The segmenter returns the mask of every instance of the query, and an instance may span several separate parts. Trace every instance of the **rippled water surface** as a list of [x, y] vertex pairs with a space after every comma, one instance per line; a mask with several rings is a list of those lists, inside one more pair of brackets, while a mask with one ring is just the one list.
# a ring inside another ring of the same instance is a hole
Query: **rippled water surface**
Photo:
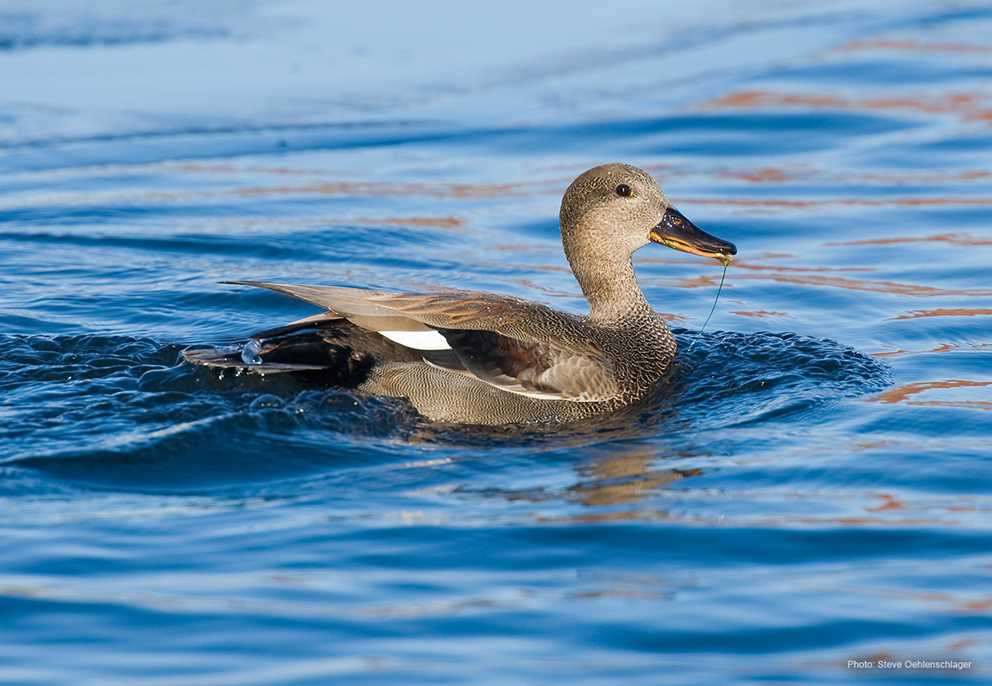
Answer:
[[[847, 668], [849, 659], [961, 659], [974, 663], [968, 671], [888, 673], [889, 683], [983, 682], [992, 676], [992, 6], [980, 2], [604, 3], [579, 10], [573, 2], [333, 6], [317, 2], [11, 2], [0, 4], [0, 586], [0, 682], [15, 684], [586, 684], [844, 683], [884, 677]], [[489, 431], [429, 425], [400, 402], [312, 386], [290, 377], [231, 376], [183, 364], [178, 353], [190, 343], [221, 342], [313, 312], [304, 303], [216, 282], [236, 278], [416, 289], [453, 286], [499, 291], [578, 311], [584, 306], [561, 253], [557, 224], [559, 195], [578, 171], [614, 159], [650, 168], [685, 215], [740, 248], [711, 324], [699, 334], [720, 278], [720, 265], [651, 245], [636, 256], [638, 275], [654, 307], [670, 316], [681, 345], [680, 361], [663, 396], [610, 419], [563, 431]]]

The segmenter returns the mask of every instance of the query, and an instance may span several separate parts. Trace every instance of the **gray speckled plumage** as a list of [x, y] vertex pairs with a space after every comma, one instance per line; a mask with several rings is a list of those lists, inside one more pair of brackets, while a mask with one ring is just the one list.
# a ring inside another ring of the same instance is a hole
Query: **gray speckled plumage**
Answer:
[[648, 173], [623, 163], [598, 166], [579, 176], [564, 193], [560, 216], [562, 239], [566, 256], [589, 304], [588, 316], [563, 313], [540, 304], [500, 295], [462, 291], [426, 293], [386, 293], [353, 288], [276, 284], [249, 281], [231, 282], [271, 289], [322, 306], [326, 312], [277, 330], [255, 335], [262, 364], [242, 360], [238, 350], [188, 350], [185, 357], [192, 363], [272, 372], [328, 370], [328, 382], [351, 386], [372, 394], [406, 398], [423, 416], [436, 421], [473, 424], [565, 423], [617, 410], [644, 397], [667, 371], [676, 354], [676, 343], [664, 321], [648, 304], [635, 278], [630, 255], [651, 240], [705, 255], [676, 236], [671, 240], [654, 235], [665, 221], [677, 215], [678, 230], [691, 229], [704, 238], [721, 244], [720, 255], [733, 254], [733, 246], [700, 232], [674, 210]]

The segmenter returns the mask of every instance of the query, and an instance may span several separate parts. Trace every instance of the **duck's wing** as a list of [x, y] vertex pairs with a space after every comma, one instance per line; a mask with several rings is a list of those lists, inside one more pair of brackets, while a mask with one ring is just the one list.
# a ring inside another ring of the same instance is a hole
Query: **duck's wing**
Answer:
[[440, 329], [441, 334], [451, 347], [446, 351], [424, 351], [421, 356], [429, 364], [463, 374], [510, 392], [541, 399], [581, 402], [596, 402], [612, 399], [619, 391], [609, 360], [601, 355], [570, 349], [567, 345], [533, 342], [516, 338], [493, 331], [477, 330]]
[[580, 319], [543, 305], [505, 296], [463, 291], [422, 294], [389, 293], [352, 288], [280, 284], [240, 280], [232, 283], [270, 289], [313, 303], [404, 346], [419, 351], [426, 363], [469, 376], [507, 391], [535, 398], [587, 402], [609, 401], [620, 392], [613, 366], [608, 356], [585, 338]]

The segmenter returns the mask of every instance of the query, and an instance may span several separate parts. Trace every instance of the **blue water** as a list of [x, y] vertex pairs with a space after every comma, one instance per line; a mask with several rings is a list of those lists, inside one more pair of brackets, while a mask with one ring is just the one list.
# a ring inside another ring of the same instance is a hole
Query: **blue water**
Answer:
[[[495, 684], [980, 683], [992, 678], [992, 42], [992, 6], [978, 2], [597, 3], [424, 4], [151, 0], [146, 3], [8, 0], [0, 9], [0, 682], [6, 684]], [[180, 362], [185, 345], [226, 342], [314, 311], [273, 293], [217, 285], [223, 279], [260, 279], [412, 289], [453, 286], [506, 292], [576, 311], [583, 303], [561, 253], [556, 218], [561, 191], [579, 171], [611, 159], [648, 167], [687, 217], [740, 248], [711, 323], [699, 334], [719, 282], [721, 265], [651, 245], [635, 259], [639, 277], [655, 309], [671, 315], [683, 352], [667, 393], [620, 415], [564, 431], [486, 431], [429, 425], [399, 401], [369, 398], [284, 377], [225, 376]], [[970, 671], [852, 670], [852, 659], [970, 659]]]

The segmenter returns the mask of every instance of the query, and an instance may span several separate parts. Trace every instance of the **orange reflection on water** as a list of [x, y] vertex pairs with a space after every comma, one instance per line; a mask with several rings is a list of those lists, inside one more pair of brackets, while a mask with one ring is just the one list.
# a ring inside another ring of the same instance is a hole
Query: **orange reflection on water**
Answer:
[[199, 163], [185, 162], [174, 166], [179, 170], [188, 172], [214, 174], [242, 174], [249, 173], [254, 174], [300, 176], [319, 176], [328, 174], [326, 170], [269, 166], [261, 165], [239, 165], [227, 163]]
[[322, 195], [376, 196], [391, 195], [468, 198], [509, 196], [522, 193], [525, 186], [521, 184], [467, 184], [463, 183], [449, 184], [356, 182], [325, 182], [287, 186], [259, 186], [235, 189], [234, 193], [245, 197], [307, 195], [311, 194]]
[[892, 245], [912, 243], [935, 242], [942, 242], [965, 246], [977, 246], [992, 245], [992, 239], [982, 238], [960, 233], [955, 234], [949, 233], [918, 237], [899, 237], [868, 239], [824, 243], [825, 246], [849, 246], [872, 245]]
[[979, 645], [979, 642], [975, 639], [967, 638], [953, 640], [947, 643], [945, 647], [945, 650], [954, 652]]
[[[518, 184], [422, 183], [351, 181], [328, 181], [291, 187], [262, 187], [241, 189], [246, 195], [267, 195], [289, 193], [353, 194], [358, 195], [376, 194], [401, 195], [434, 195], [464, 197], [485, 197], [515, 194], [533, 183]], [[216, 174], [230, 174], [237, 177], [247, 174], [267, 175], [325, 177], [329, 176], [328, 170], [257, 165], [239, 165], [227, 163], [208, 164], [200, 163], [182, 163], [172, 167], [186, 172]]]
[[897, 510], [903, 510], [907, 507], [905, 503], [894, 496], [884, 493], [877, 495], [883, 501], [880, 505], [873, 507], [865, 508], [866, 511], [871, 512], [877, 512]]
[[938, 173], [924, 172], [872, 172], [850, 173], [846, 171], [842, 174], [831, 176], [837, 180], [861, 182], [866, 181], [893, 184], [907, 184], [940, 183], [984, 180], [992, 177], [992, 172], [985, 170], [973, 170], [955, 171], [945, 170]]
[[919, 351], [908, 351], [904, 349], [899, 349], [892, 351], [882, 351], [871, 353], [874, 357], [891, 357], [914, 354], [942, 353], [952, 351], [958, 349], [957, 345], [949, 343], [944, 343], [930, 349]]
[[938, 308], [929, 310], [914, 310], [899, 316], [892, 318], [896, 320], [901, 320], [932, 317], [959, 317], [982, 316], [992, 316], [992, 308]]
[[992, 411], [992, 401], [972, 400], [950, 401], [943, 401], [933, 400], [931, 401], [914, 401], [907, 404], [919, 407], [928, 407], [941, 408], [962, 409], [986, 411]]
[[939, 297], [948, 296], [971, 297], [984, 297], [992, 295], [992, 290], [970, 289], [943, 289], [934, 287], [896, 282], [862, 280], [839, 277], [772, 273], [759, 275], [753, 274], [737, 274], [735, 279], [766, 280], [803, 285], [835, 287], [853, 291], [874, 292], [919, 297]]
[[732, 264], [733, 268], [757, 271], [790, 272], [795, 273], [852, 272], [871, 272], [876, 270], [869, 267], [823, 267], [801, 266], [791, 266], [771, 265], [749, 262], [741, 260], [735, 260]]
[[837, 197], [825, 199], [748, 198], [706, 197], [680, 198], [680, 204], [687, 204], [708, 205], [775, 208], [848, 207], [854, 206], [873, 207], [905, 206], [916, 207], [943, 206], [992, 206], [992, 197], [951, 197], [929, 196], [903, 196], [901, 197], [869, 198], [859, 197]]
[[698, 197], [694, 198], [680, 198], [678, 205], [694, 204], [699, 205], [712, 205], [753, 207], [787, 207], [802, 208], [814, 206], [818, 201], [799, 199], [769, 198], [737, 198]]
[[892, 351], [880, 351], [869, 353], [875, 357], [890, 357], [899, 356], [911, 353], [902, 348]]
[[917, 406], [988, 410], [992, 410], [992, 401], [976, 400], [955, 400], [949, 401], [927, 400], [910, 400], [911, 397], [927, 391], [933, 390], [963, 388], [982, 388], [992, 386], [992, 381], [980, 381], [961, 379], [950, 379], [938, 381], [909, 383], [886, 391], [874, 397], [873, 401], [890, 404], [900, 403]]
[[974, 169], [958, 171], [944, 170], [938, 172], [916, 171], [882, 172], [859, 172], [847, 169], [842, 172], [805, 166], [786, 169], [775, 167], [769, 167], [734, 169], [722, 169], [712, 172], [713, 176], [734, 179], [751, 183], [771, 184], [816, 179], [842, 183], [846, 184], [867, 182], [893, 185], [961, 182], [985, 180], [992, 177], [992, 171], [981, 169]]
[[885, 517], [866, 517], [798, 517], [789, 521], [816, 526], [882, 527], [880, 526], [899, 527], [948, 526], [956, 524], [956, 522], [932, 518], [912, 518], [896, 519]]
[[886, 39], [878, 38], [852, 41], [839, 46], [834, 50], [839, 51], [901, 51], [925, 53], [935, 53], [992, 54], [992, 46], [988, 45], [951, 42], [931, 42], [912, 39]]
[[715, 278], [703, 275], [690, 278], [682, 278], [677, 281], [677, 286], [681, 288], [701, 288], [715, 286], [719, 283]]
[[754, 183], [779, 183], [795, 179], [799, 176], [793, 173], [788, 173], [779, 168], [773, 167], [758, 168], [760, 169], [737, 171], [725, 171], [720, 173], [720, 175], [738, 179]]
[[787, 317], [786, 313], [777, 311], [754, 310], [752, 311], [732, 311], [732, 314], [745, 317], [758, 318], [768, 318]]
[[965, 613], [984, 613], [992, 610], [992, 597], [965, 598], [951, 593], [932, 591], [892, 591], [879, 589], [874, 592], [881, 595], [895, 596], [914, 599], [920, 601], [942, 605], [945, 611]]
[[398, 226], [453, 229], [465, 226], [465, 220], [452, 216], [439, 216], [435, 217], [423, 216], [413, 216], [409, 217], [356, 217], [353, 221], [359, 224], [378, 226]]
[[705, 108], [716, 109], [794, 108], [815, 109], [868, 110], [901, 110], [928, 113], [951, 113], [966, 118], [972, 118], [984, 112], [981, 108], [982, 98], [970, 93], [958, 93], [936, 98], [926, 99], [919, 97], [900, 97], [861, 99], [854, 99], [831, 95], [817, 95], [775, 92], [764, 90], [744, 90], [731, 93], [703, 104]]

